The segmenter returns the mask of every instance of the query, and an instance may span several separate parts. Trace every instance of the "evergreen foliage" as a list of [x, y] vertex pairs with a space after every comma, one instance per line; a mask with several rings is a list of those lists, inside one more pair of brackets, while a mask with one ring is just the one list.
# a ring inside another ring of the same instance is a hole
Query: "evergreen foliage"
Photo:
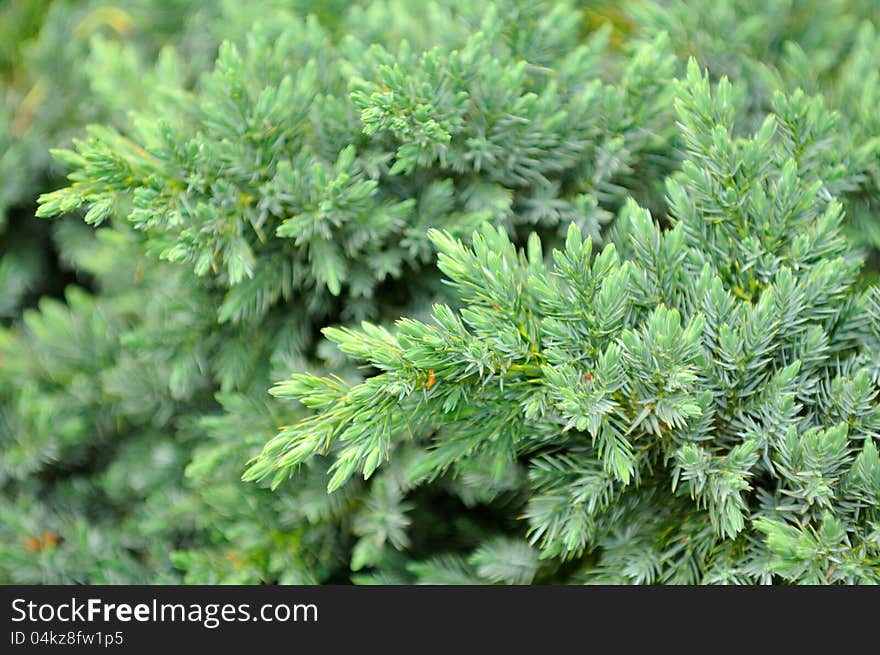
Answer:
[[[631, 0], [627, 3], [500, 0], [206, 3], [121, 0], [113, 4], [50, 1], [11, 3], [0, 23], [16, 36], [0, 47], [0, 216], [6, 216], [0, 277], [0, 582], [375, 583], [863, 583], [880, 581], [880, 295], [872, 283], [880, 190], [880, 38], [871, 2]], [[37, 221], [76, 212], [85, 220]]]
[[[507, 467], [524, 466], [528, 480], [520, 481], [530, 542], [547, 561], [598, 554], [580, 574], [606, 582], [880, 582], [878, 523], [880, 461], [875, 444], [880, 421], [877, 404], [877, 290], [860, 291], [855, 285], [859, 262], [840, 235], [841, 208], [824, 183], [838, 162], [803, 159], [798, 149], [812, 104], [801, 95], [775, 97], [776, 112], [748, 139], [731, 136], [732, 89], [724, 77], [713, 94], [694, 61], [677, 87], [676, 110], [687, 152], [681, 171], [666, 181], [671, 229], [660, 230], [646, 211], [628, 202], [615, 223], [613, 243], [596, 252], [573, 223], [563, 248], [552, 251], [553, 266], [545, 266], [540, 242], [534, 238], [519, 252], [502, 231], [488, 227], [475, 234], [470, 248], [445, 231], [431, 231], [439, 262], [462, 307], [435, 304], [431, 323], [401, 318], [394, 335], [374, 324], [324, 331], [341, 350], [382, 372], [357, 385], [301, 373], [275, 387], [276, 395], [297, 398], [319, 413], [279, 433], [249, 470], [249, 479], [275, 473], [276, 482], [315, 454], [332, 456], [329, 493], [343, 487], [356, 471], [368, 479], [407, 440], [424, 452], [407, 473], [413, 483], [476, 470], [488, 480], [503, 479]], [[515, 582], [519, 558], [508, 553], [491, 561]]]

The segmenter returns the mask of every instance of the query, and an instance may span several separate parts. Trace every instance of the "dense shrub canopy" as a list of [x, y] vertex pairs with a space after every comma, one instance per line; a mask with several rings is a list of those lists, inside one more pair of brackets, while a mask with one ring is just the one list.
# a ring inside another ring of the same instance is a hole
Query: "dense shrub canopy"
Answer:
[[729, 0], [702, 4], [655, 0], [587, 3], [453, 0], [434, 3], [198, 3], [127, 0], [106, 6], [59, 0], [6, 7], [15, 36], [0, 54], [4, 104], [0, 109], [0, 226], [0, 319], [0, 582], [478, 582], [860, 583], [880, 581], [880, 297], [873, 281], [880, 209], [880, 41], [870, 3]]

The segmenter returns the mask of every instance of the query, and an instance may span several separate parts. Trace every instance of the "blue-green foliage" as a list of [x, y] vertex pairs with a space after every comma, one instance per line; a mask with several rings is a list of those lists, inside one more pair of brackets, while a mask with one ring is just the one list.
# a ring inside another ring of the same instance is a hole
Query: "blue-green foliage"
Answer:
[[283, 479], [315, 454], [332, 457], [328, 492], [343, 488], [356, 471], [369, 479], [403, 444], [414, 442], [424, 454], [410, 469], [409, 479], [420, 484], [445, 474], [455, 477], [477, 465], [489, 479], [501, 479], [507, 467], [527, 467], [523, 537], [548, 560], [596, 555], [575, 574], [607, 582], [879, 582], [880, 544], [877, 540], [880, 410], [876, 403], [876, 289], [858, 289], [859, 261], [841, 234], [841, 208], [825, 182], [839, 165], [831, 153], [813, 152], [811, 161], [802, 161], [804, 113], [823, 121], [822, 110], [799, 95], [775, 97], [776, 111], [750, 137], [734, 137], [730, 130], [736, 110], [725, 78], [713, 92], [693, 60], [677, 90], [676, 108], [687, 155], [680, 172], [666, 180], [671, 228], [661, 231], [647, 212], [630, 201], [615, 222], [613, 242], [594, 255], [591, 241], [572, 223], [565, 243], [545, 265], [540, 242], [534, 239], [519, 253], [503, 232], [487, 227], [474, 235], [472, 247], [439, 230], [431, 233], [442, 269], [463, 308], [435, 305], [431, 322], [400, 319], [394, 333], [366, 322], [361, 329], [327, 329], [324, 334], [344, 351], [381, 372], [357, 385], [301, 373], [275, 387], [275, 395], [296, 397], [319, 412], [281, 432], [253, 463], [246, 477]]
[[[878, 479], [876, 386], [880, 380], [880, 299], [870, 283], [876, 234], [880, 159], [878, 39], [872, 2], [631, 0], [625, 3], [514, 0], [205, 2], [12, 0], [0, 16], [0, 179], [0, 474], [0, 582], [380, 583], [681, 582], [868, 582], [878, 578]], [[36, 195], [40, 217], [78, 212], [85, 220], [34, 221]]]

